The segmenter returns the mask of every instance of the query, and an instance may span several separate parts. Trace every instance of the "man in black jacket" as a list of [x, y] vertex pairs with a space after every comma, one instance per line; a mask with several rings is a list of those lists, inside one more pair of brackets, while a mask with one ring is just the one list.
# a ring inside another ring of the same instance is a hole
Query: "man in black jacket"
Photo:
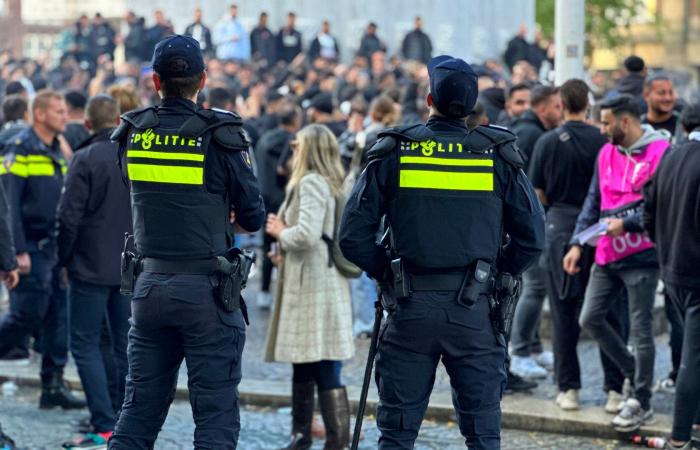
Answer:
[[673, 427], [670, 444], [672, 448], [692, 449], [691, 432], [693, 424], [700, 424], [700, 386], [697, 382], [700, 371], [700, 218], [697, 213], [700, 202], [700, 105], [693, 105], [682, 113], [681, 122], [688, 136], [688, 142], [667, 153], [659, 165], [654, 178], [645, 188], [644, 217], [645, 227], [656, 244], [660, 267], [660, 275], [677, 313], [683, 318], [684, 326], [682, 351], [680, 369], [677, 377]]
[[385, 44], [377, 35], [377, 25], [371, 21], [367, 27], [366, 32], [363, 36], [360, 43], [360, 47], [357, 54], [365, 58], [369, 64], [372, 55], [376, 52], [386, 52], [387, 48]]
[[[285, 105], [278, 114], [280, 123], [278, 127], [263, 134], [255, 148], [254, 154], [258, 171], [258, 177], [265, 206], [268, 212], [276, 213], [284, 200], [287, 177], [278, 170], [285, 155], [289, 153], [290, 143], [301, 124], [301, 113], [295, 105]], [[273, 265], [267, 254], [274, 239], [269, 234], [264, 234], [264, 256], [262, 271], [261, 290], [258, 297], [258, 307], [269, 308], [272, 302], [270, 291], [271, 277]]]
[[125, 54], [127, 61], [135, 61], [140, 63], [142, 61], [147, 60], [150, 55], [145, 54], [148, 47], [146, 40], [145, 21], [143, 17], [137, 17], [133, 11], [129, 11], [126, 15], [126, 20], [128, 27], [128, 32], [124, 42]]
[[184, 35], [190, 36], [199, 42], [201, 51], [205, 55], [213, 55], [214, 51], [214, 47], [212, 42], [211, 29], [202, 23], [202, 12], [201, 8], [197, 7], [194, 12], [194, 22], [185, 28]]
[[288, 64], [292, 62], [297, 55], [302, 52], [302, 35], [295, 27], [296, 14], [290, 11], [287, 15], [287, 25], [280, 30], [277, 36], [277, 50], [276, 54], [278, 61], [282, 61]]
[[402, 43], [402, 54], [405, 59], [410, 60], [416, 60], [426, 64], [430, 59], [432, 55], [432, 44], [430, 38], [422, 29], [422, 17], [415, 17], [415, 28], [406, 35]]
[[252, 30], [250, 37], [251, 43], [251, 53], [254, 61], [262, 60], [266, 61], [266, 65], [271, 65], [275, 63], [276, 47], [276, 38], [272, 32], [268, 27], [268, 15], [265, 11], [260, 14], [258, 25]]
[[[90, 99], [86, 108], [86, 124], [93, 134], [75, 157], [68, 173], [58, 211], [58, 247], [59, 265], [67, 268], [71, 287], [69, 298], [71, 320], [70, 327], [70, 349], [76, 363], [91, 415], [91, 424], [95, 432], [106, 441], [115, 427], [117, 409], [121, 406], [124, 395], [124, 384], [128, 366], [126, 353], [130, 300], [119, 293], [120, 277], [120, 257], [124, 235], [132, 230], [129, 193], [116, 163], [117, 145], [109, 140], [110, 130], [119, 124], [119, 112], [116, 100], [106, 95], [99, 95]], [[114, 360], [116, 371], [110, 372], [103, 362], [106, 356], [99, 341], [105, 320], [110, 331], [111, 348], [108, 349]]]
[[[516, 374], [526, 378], [545, 378], [547, 373], [545, 369], [552, 366], [552, 354], [543, 350], [537, 331], [546, 292], [546, 273], [536, 264], [526, 270], [523, 276], [523, 291], [515, 312], [511, 337], [512, 358], [511, 363], [511, 370]], [[511, 131], [518, 136], [518, 146], [529, 162], [536, 142], [547, 130], [557, 127], [562, 117], [562, 108], [560, 95], [556, 88], [545, 86], [536, 86], [531, 93], [531, 107], [513, 122]]]
[[[4, 190], [3, 183], [0, 183], [0, 278], [5, 284], [8, 289], [12, 289], [19, 283], [19, 277], [15, 255], [15, 251], [12, 237], [9, 206]], [[14, 441], [2, 432], [0, 427], [0, 448], [14, 449]]]

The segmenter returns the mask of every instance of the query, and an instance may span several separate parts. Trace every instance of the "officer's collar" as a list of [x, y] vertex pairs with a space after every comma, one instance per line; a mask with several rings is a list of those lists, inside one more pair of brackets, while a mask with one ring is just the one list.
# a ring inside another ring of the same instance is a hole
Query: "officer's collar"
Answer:
[[161, 100], [160, 108], [180, 108], [184, 107], [194, 112], [197, 110], [197, 105], [190, 100], [182, 98], [165, 98]]
[[55, 135], [50, 145], [47, 145], [39, 136], [35, 130], [33, 126], [28, 128], [29, 137], [39, 143], [40, 147], [48, 151], [55, 151], [59, 150], [60, 145], [58, 139], [58, 135]]
[[432, 115], [429, 119], [426, 125], [429, 127], [434, 126], [441, 126], [458, 127], [467, 130], [467, 127], [464, 118], [451, 118]]

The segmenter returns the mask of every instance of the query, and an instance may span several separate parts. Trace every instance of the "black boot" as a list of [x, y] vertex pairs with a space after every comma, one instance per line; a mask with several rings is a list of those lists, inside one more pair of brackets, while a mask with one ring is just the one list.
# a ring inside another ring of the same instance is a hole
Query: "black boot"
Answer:
[[292, 436], [290, 442], [280, 450], [308, 450], [311, 446], [312, 442], [311, 435], [314, 407], [314, 395], [315, 383], [313, 381], [305, 383], [293, 383], [292, 392]]
[[350, 412], [349, 403], [345, 387], [318, 392], [322, 417], [325, 425], [327, 439], [323, 450], [343, 450], [349, 448], [350, 438]]
[[56, 407], [60, 407], [64, 409], [78, 409], [86, 407], [86, 402], [74, 396], [63, 379], [62, 374], [54, 374], [48, 381], [42, 383], [42, 392], [39, 407], [41, 409], [50, 409]]

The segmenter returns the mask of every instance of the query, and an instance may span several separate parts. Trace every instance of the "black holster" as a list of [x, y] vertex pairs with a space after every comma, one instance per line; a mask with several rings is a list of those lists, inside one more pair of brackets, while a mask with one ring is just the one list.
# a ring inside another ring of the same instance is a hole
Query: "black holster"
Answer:
[[491, 297], [490, 304], [491, 320], [496, 331], [507, 339], [509, 337], [516, 306], [519, 299], [521, 287], [521, 280], [508, 273], [500, 273], [496, 279], [496, 283], [495, 296]]
[[224, 311], [232, 312], [240, 308], [247, 324], [249, 324], [246, 305], [241, 293], [246, 286], [249, 274], [256, 257], [254, 252], [232, 248], [225, 256], [217, 257], [217, 272], [219, 275], [219, 285], [217, 289], [217, 297], [220, 304]]
[[121, 255], [121, 264], [120, 268], [121, 273], [120, 294], [127, 296], [131, 296], [133, 293], [135, 282], [138, 275], [139, 260], [139, 256], [133, 251], [128, 250], [129, 244], [133, 237], [130, 233], [125, 233], [124, 249]]

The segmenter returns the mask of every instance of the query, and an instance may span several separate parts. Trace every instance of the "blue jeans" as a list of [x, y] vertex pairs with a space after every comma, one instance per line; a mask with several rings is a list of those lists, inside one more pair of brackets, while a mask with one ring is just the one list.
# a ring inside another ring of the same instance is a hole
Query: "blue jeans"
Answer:
[[547, 273], [537, 262], [523, 273], [523, 289], [514, 315], [510, 340], [513, 355], [527, 357], [534, 353], [541, 353], [543, 349], [538, 332], [544, 301], [547, 294], [546, 285]]
[[350, 287], [353, 315], [353, 333], [356, 335], [362, 332], [371, 332], [373, 327], [374, 319], [374, 303], [377, 298], [377, 289], [375, 283], [363, 272], [360, 278], [350, 280]]
[[45, 384], [54, 376], [61, 376], [67, 360], [68, 342], [68, 323], [66, 290], [62, 283], [56, 266], [55, 245], [52, 241], [45, 240], [41, 242], [27, 241], [28, 252], [32, 262], [30, 274], [21, 277], [19, 284], [10, 294], [10, 312], [0, 325], [0, 355], [3, 355], [16, 346], [20, 346], [26, 342], [27, 337], [37, 332], [38, 349], [42, 354], [41, 379]]
[[[125, 380], [128, 368], [126, 352], [127, 346], [128, 321], [130, 314], [130, 303], [128, 298], [119, 294], [119, 286], [101, 286], [71, 278], [69, 294], [71, 321], [70, 348], [77, 367], [91, 416], [91, 424], [100, 432], [112, 431], [116, 422], [116, 411], [120, 408], [124, 398]], [[106, 337], [104, 331], [106, 327]]]

